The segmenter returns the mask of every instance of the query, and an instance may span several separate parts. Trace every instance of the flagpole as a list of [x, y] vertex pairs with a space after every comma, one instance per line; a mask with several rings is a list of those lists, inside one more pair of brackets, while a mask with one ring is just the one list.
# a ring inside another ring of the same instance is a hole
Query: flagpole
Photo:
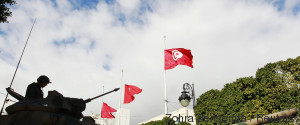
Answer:
[[[103, 86], [103, 95], [104, 93], [104, 84]], [[102, 97], [102, 106], [103, 104], [103, 98], [105, 97]]]
[[[102, 110], [103, 106], [103, 101], [104, 103], [103, 99], [104, 97], [101, 98], [102, 100], [101, 106], [102, 104], [100, 115], [100, 120], [102, 123], [105, 119], [101, 117]], [[103, 95], [104, 93], [104, 84], [103, 86]], [[101, 119], [102, 119], [102, 120], [101, 121]], [[106, 121], [105, 122], [106, 124]]]
[[[166, 75], [166, 70], [164, 70], [164, 82], [165, 94], [164, 92], [165, 96], [165, 101], [164, 99], [165, 103], [165, 114], [169, 113], [168, 112], [167, 103], [167, 88]], [[166, 36], [163, 36], [164, 40], [164, 46], [166, 50]]]
[[123, 79], [123, 68], [122, 70], [121, 73], [122, 71], [121, 79], [120, 90], [120, 94], [119, 107], [119, 116], [118, 125], [120, 125], [120, 121], [121, 109], [121, 105], [122, 93]]
[[[101, 106], [102, 104], [101, 110], [102, 112], [103, 105], [103, 101], [104, 103], [103, 99], [104, 97], [101, 98], [102, 100]], [[104, 85], [102, 86], [103, 88], [103, 95], [104, 93]]]

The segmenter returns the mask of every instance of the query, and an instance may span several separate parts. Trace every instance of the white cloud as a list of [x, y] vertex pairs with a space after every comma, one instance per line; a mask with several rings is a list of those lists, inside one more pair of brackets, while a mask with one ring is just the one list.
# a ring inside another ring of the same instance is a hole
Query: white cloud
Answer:
[[140, 1], [138, 0], [133, 0], [129, 1], [123, 0], [117, 0], [117, 1], [120, 5], [122, 8], [123, 9], [130, 11], [131, 11], [137, 8], [140, 3]]
[[[17, 92], [24, 94], [28, 84], [35, 81], [38, 76], [42, 74], [48, 75], [53, 82], [44, 89], [45, 93], [50, 90], [57, 90], [66, 96], [86, 99], [102, 93], [102, 85], [108, 91], [120, 86], [121, 78], [121, 69], [124, 69], [124, 83], [135, 85], [142, 88], [143, 92], [136, 96], [136, 100], [130, 104], [121, 106], [131, 110], [131, 124], [136, 124], [155, 116], [164, 113], [164, 102], [163, 53], [164, 45], [163, 36], [167, 35], [166, 48], [174, 48], [181, 47], [191, 49], [194, 57], [194, 69], [183, 66], [179, 66], [174, 69], [167, 71], [168, 95], [169, 101], [177, 103], [170, 103], [169, 107], [170, 111], [180, 107], [178, 100], [183, 84], [187, 82], [195, 84], [197, 97], [209, 89], [221, 89], [225, 83], [229, 83], [240, 77], [253, 76], [258, 68], [263, 67], [266, 63], [293, 58], [299, 55], [299, 48], [298, 35], [300, 27], [299, 16], [277, 10], [271, 3], [259, 1], [238, 1], [234, 0], [220, 1], [215, 0], [205, 1], [155, 1], [151, 3], [152, 12], [146, 12], [138, 17], [144, 24], [134, 22], [128, 18], [137, 16], [138, 5], [141, 5], [140, 1], [133, 1], [129, 4], [122, 1], [116, 1], [120, 6], [110, 5], [100, 2], [95, 9], [74, 10], [68, 1], [57, 1], [57, 6], [47, 1], [34, 0], [30, 1], [21, 1], [13, 11], [9, 24], [1, 24], [0, 29], [7, 34], [0, 36], [0, 69], [1, 88], [8, 87], [15, 68], [35, 16], [37, 21], [32, 33], [13, 86]], [[119, 93], [114, 93], [104, 97], [104, 101], [114, 108], [118, 108], [119, 100]], [[100, 99], [88, 104], [84, 114], [100, 113]], [[118, 14], [124, 14], [128, 20], [124, 22], [118, 21]], [[75, 40], [70, 44], [62, 44], [67, 40]], [[4, 58], [5, 54], [10, 56], [11, 60]], [[103, 66], [109, 66], [111, 70], [106, 70]], [[291, 6], [294, 4], [289, 2], [285, 6]], [[0, 99], [3, 103], [3, 94]], [[61, 43], [57, 46], [54, 42]], [[6, 91], [2, 88], [1, 92]]]

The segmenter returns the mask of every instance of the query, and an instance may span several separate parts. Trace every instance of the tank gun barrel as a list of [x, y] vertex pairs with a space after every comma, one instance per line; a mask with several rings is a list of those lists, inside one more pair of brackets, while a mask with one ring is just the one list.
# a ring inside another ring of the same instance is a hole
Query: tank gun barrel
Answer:
[[87, 103], [93, 100], [108, 94], [112, 92], [115, 92], [119, 90], [121, 88], [115, 88], [115, 89], [100, 95], [95, 97], [84, 100], [85, 103]]

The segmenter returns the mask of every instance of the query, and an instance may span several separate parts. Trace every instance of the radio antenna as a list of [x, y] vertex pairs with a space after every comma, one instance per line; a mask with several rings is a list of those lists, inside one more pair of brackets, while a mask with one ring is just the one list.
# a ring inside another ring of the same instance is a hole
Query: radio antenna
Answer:
[[[19, 60], [15, 71], [10, 85], [9, 87], [11, 88], [12, 85], [16, 74], [20, 63], [24, 52], [28, 42], [30, 36], [33, 28], [36, 21], [36, 17], [32, 26], [29, 34], [24, 47], [21, 55]], [[8, 98], [8, 94], [7, 92], [6, 97], [4, 101], [3, 105], [1, 109], [0, 116], [2, 115], [4, 107], [6, 103], [9, 99]]]

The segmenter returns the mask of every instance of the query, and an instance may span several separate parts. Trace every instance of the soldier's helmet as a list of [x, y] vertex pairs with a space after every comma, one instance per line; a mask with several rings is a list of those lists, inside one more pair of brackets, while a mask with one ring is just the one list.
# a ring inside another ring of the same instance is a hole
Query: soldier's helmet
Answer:
[[49, 78], [47, 76], [43, 75], [42, 75], [38, 77], [37, 82], [40, 83], [51, 83]]

